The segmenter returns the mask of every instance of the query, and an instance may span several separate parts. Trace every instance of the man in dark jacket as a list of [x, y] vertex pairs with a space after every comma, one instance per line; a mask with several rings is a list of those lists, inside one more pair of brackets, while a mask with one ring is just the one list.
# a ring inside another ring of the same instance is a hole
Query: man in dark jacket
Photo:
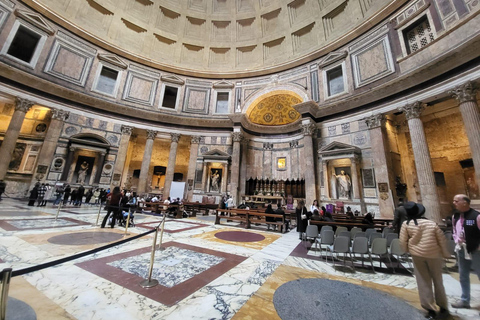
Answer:
[[402, 202], [400, 202], [394, 212], [394, 219], [392, 225], [392, 226], [394, 230], [397, 234], [400, 234], [401, 227], [403, 223], [407, 218], [407, 213], [404, 207]]
[[470, 201], [469, 197], [463, 194], [459, 194], [454, 197], [453, 203], [456, 210], [452, 219], [453, 235], [456, 245], [459, 269], [459, 275], [462, 292], [461, 301], [457, 303], [452, 303], [452, 308], [470, 308], [470, 272], [472, 268], [480, 280], [480, 252], [478, 251], [480, 243], [480, 213], [470, 207]]

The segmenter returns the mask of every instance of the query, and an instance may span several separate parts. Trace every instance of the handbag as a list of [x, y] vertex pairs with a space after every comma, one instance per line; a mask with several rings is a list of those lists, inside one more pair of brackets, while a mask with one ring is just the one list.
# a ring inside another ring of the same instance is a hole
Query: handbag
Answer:
[[302, 208], [301, 217], [302, 220], [307, 219], [307, 218], [306, 214], [303, 213], [304, 211], [303, 212], [304, 208]]

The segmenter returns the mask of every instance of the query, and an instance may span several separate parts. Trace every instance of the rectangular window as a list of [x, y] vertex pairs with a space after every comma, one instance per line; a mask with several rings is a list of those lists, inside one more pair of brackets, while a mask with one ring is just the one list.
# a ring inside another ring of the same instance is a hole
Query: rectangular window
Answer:
[[343, 75], [342, 67], [341, 65], [339, 66], [334, 68], [326, 72], [327, 76], [328, 92], [328, 96], [332, 96], [341, 93], [345, 91]]
[[435, 40], [435, 36], [433, 32], [428, 19], [425, 15], [407, 28], [403, 30], [403, 35], [406, 49], [408, 55], [424, 47], [431, 42]]
[[21, 25], [20, 25], [8, 49], [7, 54], [25, 62], [30, 63], [35, 53], [38, 43], [40, 42], [41, 36], [33, 31]]
[[229, 99], [229, 93], [227, 92], [218, 92], [217, 94], [216, 109], [216, 113], [222, 113], [224, 114], [229, 113], [228, 103]]
[[178, 92], [178, 88], [169, 86], [165, 86], [164, 94], [163, 96], [162, 107], [175, 109], [176, 105], [177, 96]]
[[115, 70], [102, 66], [102, 68], [98, 79], [95, 88], [95, 90], [111, 95], [114, 95], [115, 93], [116, 84], [119, 72]]

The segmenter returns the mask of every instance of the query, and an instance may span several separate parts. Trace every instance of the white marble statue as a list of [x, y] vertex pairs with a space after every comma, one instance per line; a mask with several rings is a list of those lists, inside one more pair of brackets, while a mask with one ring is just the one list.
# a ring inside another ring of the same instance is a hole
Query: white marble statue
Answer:
[[352, 185], [350, 177], [346, 174], [344, 170], [341, 170], [340, 174], [338, 175], [337, 176], [334, 172], [333, 174], [336, 178], [339, 191], [339, 194], [340, 198], [346, 198], [346, 199], [350, 198], [350, 193], [351, 185]]

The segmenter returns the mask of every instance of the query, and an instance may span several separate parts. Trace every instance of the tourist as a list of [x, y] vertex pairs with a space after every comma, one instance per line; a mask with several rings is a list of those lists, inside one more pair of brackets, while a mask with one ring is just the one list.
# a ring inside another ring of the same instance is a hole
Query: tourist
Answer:
[[6, 182], [5, 184], [4, 180], [0, 180], [0, 202], [2, 199], [2, 195], [5, 191], [6, 187]]
[[400, 202], [394, 212], [394, 219], [391, 228], [398, 234], [400, 234], [402, 224], [407, 218], [407, 214], [402, 202]]
[[[271, 204], [268, 204], [266, 209], [265, 212], [265, 213], [269, 214], [273, 214], [275, 213], [273, 209]], [[273, 217], [266, 216], [265, 220], [267, 221], [265, 222], [276, 222], [276, 219]], [[270, 224], [267, 224], [267, 230], [270, 230]], [[276, 225], [273, 225], [273, 230], [276, 230]]]
[[470, 273], [472, 269], [480, 280], [480, 252], [478, 251], [480, 243], [480, 213], [470, 207], [470, 198], [463, 194], [459, 194], [454, 197], [453, 203], [456, 209], [452, 219], [453, 235], [456, 245], [455, 251], [457, 252], [459, 271], [459, 278], [462, 290], [461, 301], [452, 304], [452, 308], [470, 308]]
[[310, 207], [310, 212], [312, 212], [312, 214], [315, 210], [319, 211], [318, 201], [316, 200], [314, 200], [312, 205]]
[[36, 201], [38, 197], [38, 193], [40, 186], [41, 185], [37, 182], [33, 188], [30, 192], [29, 200], [28, 205], [29, 206], [34, 206]]
[[306, 230], [308, 223], [307, 208], [306, 210], [304, 200], [299, 200], [297, 206], [296, 211], [296, 215], [297, 231], [299, 234], [299, 239], [302, 240], [302, 234], [307, 231]]
[[[444, 319], [449, 317], [448, 304], [442, 279], [443, 257], [448, 258], [450, 255], [447, 248], [446, 239], [442, 231], [435, 222], [428, 220], [424, 217], [425, 209], [423, 205], [412, 202], [408, 202], [404, 204], [408, 219], [404, 222], [400, 232], [400, 244], [403, 250], [411, 254], [414, 266], [414, 271], [420, 299], [421, 306], [428, 312], [427, 317], [434, 319]], [[435, 303], [441, 309], [437, 317]], [[432, 289], [433, 284], [435, 296]]]
[[102, 222], [101, 227], [102, 228], [104, 228], [111, 213], [113, 213], [112, 215], [111, 228], [114, 228], [115, 222], [115, 220], [119, 217], [120, 211], [120, 204], [122, 199], [122, 195], [119, 187], [115, 187], [110, 195], [109, 201], [107, 207], [107, 213]]

